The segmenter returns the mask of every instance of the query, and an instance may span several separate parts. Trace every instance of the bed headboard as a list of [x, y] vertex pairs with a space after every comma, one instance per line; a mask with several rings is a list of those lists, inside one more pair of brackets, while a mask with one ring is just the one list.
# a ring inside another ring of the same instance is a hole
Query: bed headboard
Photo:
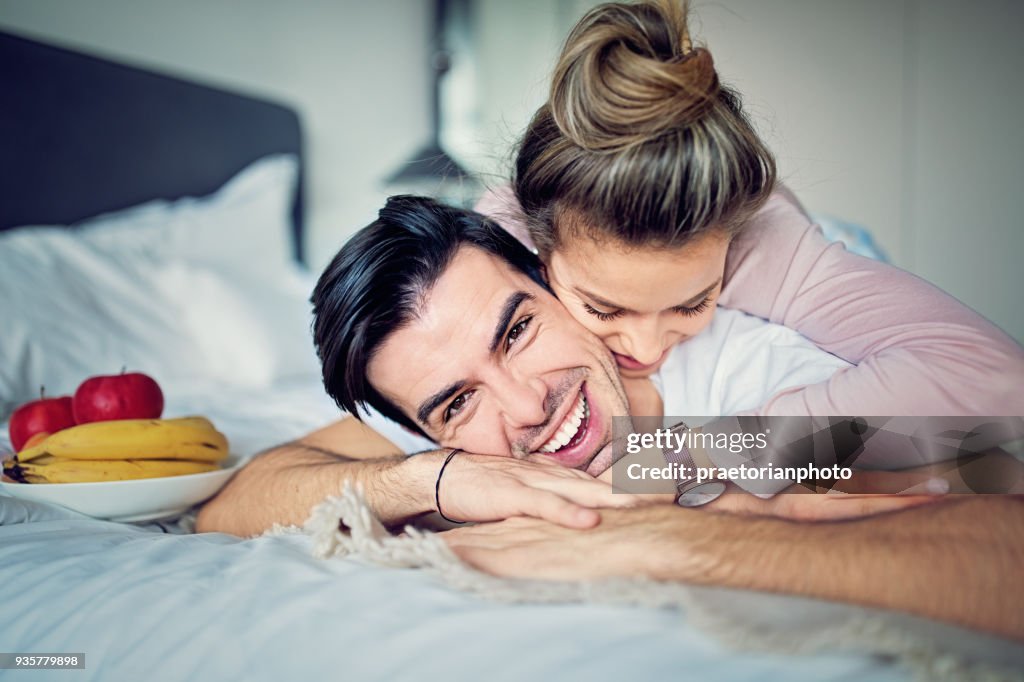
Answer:
[[210, 194], [250, 162], [272, 153], [293, 153], [299, 158], [300, 176], [293, 211], [294, 254], [302, 262], [303, 223], [302, 134], [296, 111], [276, 103], [194, 83], [0, 32], [0, 94], [0, 231], [27, 224], [69, 224], [103, 212], [125, 208], [156, 198], [170, 199]]

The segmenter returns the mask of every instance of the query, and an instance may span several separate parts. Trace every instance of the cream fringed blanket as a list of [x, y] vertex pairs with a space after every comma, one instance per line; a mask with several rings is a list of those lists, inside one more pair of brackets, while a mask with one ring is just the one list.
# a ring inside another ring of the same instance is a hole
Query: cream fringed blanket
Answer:
[[[354, 556], [379, 565], [429, 570], [447, 585], [487, 599], [511, 603], [552, 603], [581, 602], [683, 609], [689, 621], [735, 647], [799, 654], [825, 651], [855, 652], [894, 657], [910, 665], [921, 679], [968, 680], [1024, 679], [1024, 647], [993, 637], [923, 619], [892, 612], [860, 608], [831, 602], [756, 592], [699, 587], [637, 579], [619, 579], [577, 583], [499, 578], [479, 571], [460, 561], [437, 534], [408, 527], [403, 535], [391, 535], [367, 506], [360, 493], [347, 485], [339, 497], [330, 498], [316, 508], [303, 529], [312, 536], [314, 555], [320, 558]], [[339, 522], [349, 529], [348, 533], [340, 530]], [[283, 527], [270, 532], [286, 532]]]

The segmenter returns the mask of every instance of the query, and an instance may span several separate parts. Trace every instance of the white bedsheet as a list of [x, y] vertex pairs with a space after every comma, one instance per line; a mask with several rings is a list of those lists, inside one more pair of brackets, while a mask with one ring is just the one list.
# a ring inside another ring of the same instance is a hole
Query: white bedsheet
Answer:
[[311, 559], [309, 538], [300, 534], [240, 540], [222, 534], [166, 535], [123, 525], [78, 518], [54, 518], [28, 523], [11, 523], [18, 514], [8, 507], [0, 527], [0, 580], [6, 585], [0, 638], [6, 651], [85, 652], [85, 672], [36, 671], [30, 679], [174, 680], [389, 679], [508, 680], [560, 678], [570, 680], [652, 679], [903, 679], [906, 672], [891, 664], [858, 655], [794, 655], [734, 652], [687, 623], [686, 615], [678, 611], [589, 605], [533, 606], [492, 604], [448, 589], [424, 572], [368, 566], [352, 560]]

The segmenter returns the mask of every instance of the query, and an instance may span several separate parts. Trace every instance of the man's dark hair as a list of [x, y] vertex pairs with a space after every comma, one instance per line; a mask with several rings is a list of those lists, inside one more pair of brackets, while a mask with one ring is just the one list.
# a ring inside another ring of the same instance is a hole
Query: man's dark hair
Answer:
[[372, 387], [367, 378], [368, 363], [388, 336], [413, 320], [424, 298], [462, 246], [471, 246], [500, 258], [547, 289], [537, 256], [493, 221], [473, 211], [448, 206], [426, 197], [402, 195], [389, 198], [375, 221], [354, 235], [341, 249], [322, 274], [312, 295], [314, 340], [321, 363], [324, 388], [340, 407], [359, 419], [358, 407], [370, 406], [387, 417], [423, 435], [420, 426]]

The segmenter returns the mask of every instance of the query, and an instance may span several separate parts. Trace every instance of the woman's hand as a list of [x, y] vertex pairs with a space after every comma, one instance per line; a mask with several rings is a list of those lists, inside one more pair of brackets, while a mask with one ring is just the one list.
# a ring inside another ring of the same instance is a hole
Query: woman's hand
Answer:
[[729, 491], [705, 508], [712, 511], [775, 517], [798, 521], [831, 521], [857, 518], [901, 510], [941, 500], [949, 489], [949, 484], [944, 479], [922, 472], [856, 471], [851, 479], [839, 482], [840, 486], [828, 491], [814, 491], [797, 484], [766, 500], [744, 492], [731, 485]]

